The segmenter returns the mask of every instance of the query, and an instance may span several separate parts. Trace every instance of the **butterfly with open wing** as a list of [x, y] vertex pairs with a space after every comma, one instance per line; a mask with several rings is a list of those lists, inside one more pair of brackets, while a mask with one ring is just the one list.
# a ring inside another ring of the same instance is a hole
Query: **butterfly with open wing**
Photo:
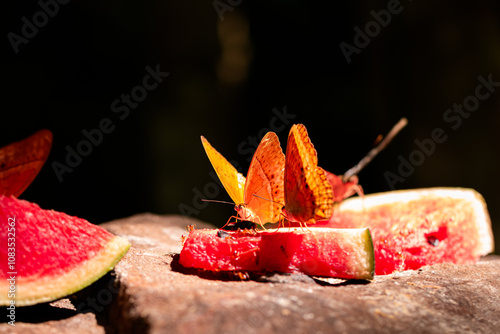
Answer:
[[250, 221], [262, 226], [267, 223], [275, 223], [279, 221], [281, 217], [281, 211], [284, 195], [283, 179], [285, 164], [285, 157], [281, 148], [277, 135], [273, 132], [268, 132], [262, 139], [253, 156], [246, 178], [217, 151], [211, 145], [203, 136], [201, 138], [204, 149], [222, 184], [235, 204], [235, 209], [238, 214], [236, 218], [246, 221]]

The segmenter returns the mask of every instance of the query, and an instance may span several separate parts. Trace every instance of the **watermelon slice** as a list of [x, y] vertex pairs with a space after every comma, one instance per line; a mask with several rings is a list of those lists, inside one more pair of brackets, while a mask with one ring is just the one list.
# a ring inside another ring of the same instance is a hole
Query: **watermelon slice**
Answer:
[[319, 222], [318, 225], [340, 228], [355, 228], [368, 227], [372, 233], [375, 248], [376, 274], [389, 274], [397, 270], [417, 269], [425, 265], [447, 262], [462, 264], [474, 263], [483, 255], [493, 252], [494, 243], [490, 219], [483, 196], [471, 189], [457, 188], [428, 188], [426, 189], [405, 190], [374, 194], [348, 199], [341, 203], [338, 209], [327, 223]]
[[32, 305], [57, 299], [77, 291], [89, 285], [111, 270], [127, 251], [130, 245], [126, 239], [113, 235], [102, 228], [80, 218], [51, 210], [43, 210], [36, 204], [10, 197], [0, 196], [0, 238], [2, 247], [0, 249], [0, 306], [10, 304], [13, 299], [16, 306]]
[[336, 277], [350, 279], [372, 279], [374, 272], [374, 251], [370, 231], [365, 228], [357, 229], [309, 228], [285, 228], [261, 231], [251, 231], [247, 230], [229, 231], [210, 229], [192, 230], [185, 239], [179, 262], [181, 266], [215, 271], [257, 272], [261, 273], [266, 272], [296, 273], [300, 272], [313, 276]]

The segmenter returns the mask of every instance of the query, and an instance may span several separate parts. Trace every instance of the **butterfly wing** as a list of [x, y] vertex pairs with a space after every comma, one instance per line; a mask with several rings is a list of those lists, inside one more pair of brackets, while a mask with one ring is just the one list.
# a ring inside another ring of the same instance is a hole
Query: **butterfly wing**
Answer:
[[251, 212], [248, 216], [258, 217], [254, 222], [259, 224], [272, 223], [279, 221], [284, 201], [284, 180], [285, 158], [277, 136], [274, 132], [268, 132], [263, 138], [255, 152], [248, 171], [244, 194], [245, 198], [246, 210]]
[[349, 197], [353, 195], [357, 192], [362, 194], [362, 187], [358, 183], [358, 177], [355, 175], [351, 176], [350, 180], [345, 182], [342, 179], [342, 178], [330, 172], [325, 171], [328, 180], [332, 187], [334, 195], [334, 202], [336, 203], [340, 202]]
[[237, 205], [243, 203], [244, 203], [244, 197], [245, 177], [240, 173], [216, 150], [210, 144], [202, 135], [201, 140], [206, 153], [222, 184], [231, 198]]
[[53, 136], [49, 130], [43, 129], [35, 133], [29, 137], [17, 142], [15, 142], [0, 148], [0, 194], [7, 196], [12, 195], [16, 197], [22, 194], [35, 178], [43, 166], [48, 157], [51, 149]]
[[333, 191], [325, 172], [318, 164], [317, 153], [307, 133], [305, 126], [301, 124], [292, 125], [288, 138], [286, 154], [285, 181], [284, 179], [285, 214], [290, 221], [294, 221], [302, 223], [314, 223], [318, 220], [328, 219], [333, 214]]

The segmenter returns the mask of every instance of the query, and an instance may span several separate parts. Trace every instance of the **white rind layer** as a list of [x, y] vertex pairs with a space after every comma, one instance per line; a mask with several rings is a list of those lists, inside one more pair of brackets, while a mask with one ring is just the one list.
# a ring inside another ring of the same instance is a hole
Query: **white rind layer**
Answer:
[[433, 188], [424, 188], [405, 190], [398, 190], [394, 191], [370, 194], [362, 197], [356, 197], [345, 200], [339, 206], [339, 211], [360, 211], [371, 208], [375, 206], [397, 202], [400, 203], [406, 203], [420, 198], [429, 196], [440, 197], [446, 197], [456, 199], [463, 199], [472, 204], [475, 220], [480, 238], [480, 248], [478, 251], [480, 255], [486, 255], [494, 251], [494, 241], [490, 218], [484, 198], [477, 191], [468, 188], [448, 187], [435, 187]]

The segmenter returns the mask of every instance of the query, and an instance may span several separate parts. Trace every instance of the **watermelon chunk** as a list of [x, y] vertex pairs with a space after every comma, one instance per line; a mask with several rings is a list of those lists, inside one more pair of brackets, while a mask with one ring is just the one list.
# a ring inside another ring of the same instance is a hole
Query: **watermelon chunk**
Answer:
[[397, 270], [417, 269], [425, 265], [447, 262], [459, 264], [469, 264], [477, 262], [480, 257], [494, 251], [494, 243], [490, 219], [483, 196], [471, 189], [457, 188], [423, 188], [425, 189], [402, 190], [373, 194], [345, 200], [327, 223], [319, 222], [318, 225], [340, 228], [370, 228], [374, 241], [376, 264], [376, 274], [389, 274]]
[[[0, 196], [0, 238], [2, 246], [0, 250], [0, 305], [8, 305], [15, 295], [15, 306], [31, 305], [54, 300], [63, 297], [79, 290], [89, 285], [111, 270], [114, 266], [125, 254], [131, 244], [125, 239], [111, 234], [99, 226], [94, 225], [83, 219], [51, 210], [43, 210], [36, 204], [10, 197]], [[14, 295], [8, 295], [12, 280], [15, 284]]]
[[179, 262], [181, 266], [215, 271], [269, 272], [296, 273], [300, 272], [313, 276], [320, 276], [353, 279], [372, 279], [374, 272], [374, 251], [370, 231], [365, 228], [357, 229], [309, 228], [285, 228], [261, 231], [250, 231], [246, 230], [228, 231], [209, 229], [192, 230], [185, 239]]

